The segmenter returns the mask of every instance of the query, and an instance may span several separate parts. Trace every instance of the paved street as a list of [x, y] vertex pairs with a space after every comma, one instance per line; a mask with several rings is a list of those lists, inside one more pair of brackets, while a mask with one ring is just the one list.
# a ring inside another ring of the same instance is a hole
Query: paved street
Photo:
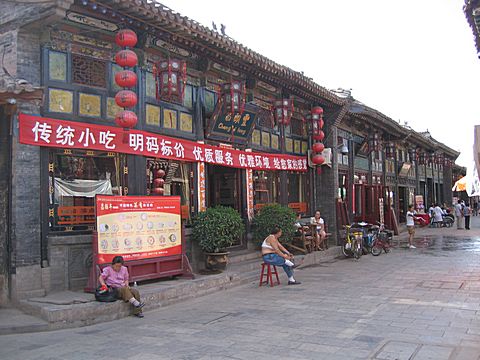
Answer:
[[[383, 254], [379, 257], [365, 256], [358, 262], [350, 259], [331, 262], [297, 271], [297, 277], [304, 283], [300, 286], [285, 286], [285, 276], [281, 273], [283, 285], [273, 288], [261, 287], [253, 284], [189, 301], [146, 314], [146, 319], [129, 318], [95, 326], [54, 332], [0, 336], [0, 358], [5, 359], [160, 359], [359, 359], [407, 360], [479, 359], [480, 353], [480, 230], [429, 229], [417, 232], [417, 250], [396, 249], [390, 254]], [[478, 228], [480, 222], [475, 219], [474, 226]]]

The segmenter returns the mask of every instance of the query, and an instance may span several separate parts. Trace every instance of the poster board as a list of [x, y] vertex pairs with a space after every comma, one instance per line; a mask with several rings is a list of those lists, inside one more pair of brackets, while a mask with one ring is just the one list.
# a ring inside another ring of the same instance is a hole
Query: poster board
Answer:
[[424, 209], [425, 211], [423, 196], [421, 195], [416, 195], [415, 198], [415, 207], [416, 211], [420, 213], [424, 213]]
[[97, 265], [111, 263], [114, 256], [121, 255], [125, 261], [140, 260], [177, 255], [182, 255], [181, 203], [179, 196], [114, 196], [96, 195], [96, 209], [97, 244], [98, 248]]

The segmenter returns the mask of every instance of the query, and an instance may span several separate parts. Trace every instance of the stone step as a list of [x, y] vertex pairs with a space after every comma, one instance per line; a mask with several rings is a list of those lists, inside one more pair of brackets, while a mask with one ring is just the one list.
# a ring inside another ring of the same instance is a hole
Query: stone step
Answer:
[[[51, 294], [44, 298], [35, 298], [18, 302], [18, 307], [26, 313], [40, 318], [45, 321], [49, 330], [78, 327], [116, 320], [128, 316], [131, 312], [131, 305], [120, 301], [111, 303], [101, 303], [95, 301], [93, 294], [67, 292], [63, 293]], [[182, 279], [168, 280], [145, 284], [141, 284], [138, 288], [146, 304], [144, 308], [146, 312], [164, 307], [168, 305], [195, 298], [248, 283], [255, 283], [259, 280], [261, 260], [259, 256], [245, 261], [229, 264], [225, 272], [215, 275], [197, 275], [195, 279]], [[333, 259], [341, 254], [341, 247], [336, 247], [323, 252], [316, 252], [303, 257], [303, 268], [304, 267]], [[297, 257], [299, 262], [302, 257]]]
[[238, 251], [230, 252], [228, 260], [229, 264], [235, 264], [243, 262], [254, 259], [260, 259], [261, 257], [261, 252], [258, 250], [242, 250]]

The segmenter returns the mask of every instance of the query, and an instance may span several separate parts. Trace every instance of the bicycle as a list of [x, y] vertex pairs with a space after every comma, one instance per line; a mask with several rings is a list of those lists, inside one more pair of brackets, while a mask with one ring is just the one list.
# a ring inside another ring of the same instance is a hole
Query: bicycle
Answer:
[[352, 229], [352, 225], [345, 225], [344, 227], [346, 231], [345, 243], [342, 247], [342, 251], [345, 257], [352, 257], [357, 260], [362, 256], [362, 249], [363, 235], [362, 231], [356, 229]]
[[374, 238], [372, 247], [371, 252], [373, 256], [378, 256], [381, 254], [382, 250], [386, 253], [390, 252], [390, 238], [388, 232], [386, 232], [383, 224], [379, 224], [372, 227], [373, 234]]

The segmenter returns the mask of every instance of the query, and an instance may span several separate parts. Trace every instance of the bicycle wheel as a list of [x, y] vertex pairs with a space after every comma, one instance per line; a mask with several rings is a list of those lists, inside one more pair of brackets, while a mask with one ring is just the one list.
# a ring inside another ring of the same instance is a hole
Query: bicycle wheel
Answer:
[[381, 253], [383, 249], [383, 246], [376, 241], [373, 244], [371, 252], [373, 256], [379, 256]]
[[362, 255], [362, 248], [358, 240], [354, 240], [352, 244], [353, 250], [353, 252], [354, 258], [358, 260]]
[[342, 247], [342, 252], [344, 256], [348, 258], [348, 257], [352, 257], [352, 255], [353, 255], [351, 250], [347, 250], [346, 247], [346, 242]]

